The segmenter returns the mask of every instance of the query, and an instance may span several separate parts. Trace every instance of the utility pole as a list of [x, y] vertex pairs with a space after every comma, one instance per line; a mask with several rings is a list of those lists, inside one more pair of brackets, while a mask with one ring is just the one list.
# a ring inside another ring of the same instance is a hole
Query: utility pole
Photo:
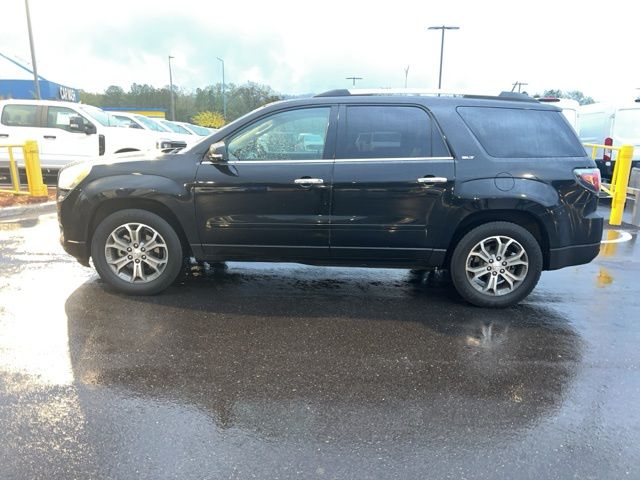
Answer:
[[223, 116], [226, 122], [227, 114], [227, 104], [225, 88], [225, 64], [223, 59], [219, 57], [215, 57], [221, 62], [222, 66], [222, 86], [223, 108]]
[[346, 77], [347, 80], [352, 80], [352, 86], [355, 86], [357, 80], [361, 80], [364, 78], [360, 77], [356, 77], [354, 76], [352, 77]]
[[407, 66], [404, 70], [405, 74], [405, 82], [404, 86], [406, 90], [407, 87], [408, 76], [409, 68], [410, 67], [408, 64]]
[[174, 91], [172, 77], [171, 61], [174, 57], [170, 55], [168, 57], [169, 68], [170, 82], [170, 92], [171, 110], [170, 114], [171, 116], [171, 120], [175, 121], [175, 104]]
[[440, 26], [434, 26], [428, 27], [428, 30], [442, 30], [441, 43], [440, 61], [439, 76], [438, 89], [441, 90], [442, 78], [443, 56], [444, 42], [444, 38], [445, 30], [457, 30], [460, 28], [456, 26], [447, 26], [444, 25]]
[[30, 13], [28, 0], [25, 0], [25, 5], [27, 22], [29, 39], [31, 56], [33, 70], [35, 91], [35, 96], [37, 100], [41, 100], [41, 95], [40, 91], [39, 80], [37, 71], [36, 58], [33, 37], [30, 17]]

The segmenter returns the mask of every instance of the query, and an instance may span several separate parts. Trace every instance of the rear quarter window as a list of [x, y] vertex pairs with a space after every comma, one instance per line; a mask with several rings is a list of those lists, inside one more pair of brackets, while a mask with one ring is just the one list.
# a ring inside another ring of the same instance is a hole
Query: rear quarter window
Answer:
[[458, 107], [457, 111], [479, 142], [489, 155], [499, 158], [538, 158], [571, 157], [585, 156], [585, 152], [571, 127], [567, 123], [561, 112], [557, 111], [495, 107]]

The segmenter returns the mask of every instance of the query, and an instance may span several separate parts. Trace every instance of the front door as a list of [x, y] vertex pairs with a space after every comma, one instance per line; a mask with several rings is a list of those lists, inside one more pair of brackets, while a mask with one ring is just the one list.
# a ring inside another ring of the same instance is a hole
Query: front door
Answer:
[[439, 129], [429, 113], [420, 106], [383, 104], [341, 106], [333, 185], [331, 247], [331, 257], [358, 259], [367, 262], [410, 260], [427, 261], [433, 248], [428, 231], [438, 227], [430, 223], [445, 208], [441, 202], [444, 191], [453, 187], [454, 175], [454, 161]]
[[333, 142], [328, 140], [335, 135], [332, 119], [338, 112], [328, 105], [311, 108], [291, 109], [269, 114], [240, 129], [225, 139], [227, 158], [220, 161], [204, 161], [198, 169], [195, 190], [196, 213], [199, 224], [199, 231], [204, 250], [208, 257], [218, 259], [240, 259], [248, 257], [270, 260], [297, 260], [312, 257], [322, 258], [328, 255]]
[[[39, 129], [38, 143], [40, 147], [41, 157], [47, 160], [41, 162], [44, 166], [53, 167], [61, 167], [75, 161], [88, 159], [99, 155], [99, 139], [97, 134], [88, 134], [71, 130], [70, 123], [71, 118], [81, 116], [77, 111], [66, 107], [48, 106], [45, 118], [46, 123], [43, 128]], [[92, 123], [84, 116], [85, 123]]]

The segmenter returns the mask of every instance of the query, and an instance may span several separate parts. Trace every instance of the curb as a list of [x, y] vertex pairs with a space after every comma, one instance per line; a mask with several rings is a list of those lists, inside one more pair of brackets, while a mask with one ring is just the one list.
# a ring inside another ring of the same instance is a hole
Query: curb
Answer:
[[50, 201], [44, 203], [0, 208], [0, 219], [14, 218], [18, 217], [44, 214], [48, 213], [52, 213], [56, 211], [56, 201]]

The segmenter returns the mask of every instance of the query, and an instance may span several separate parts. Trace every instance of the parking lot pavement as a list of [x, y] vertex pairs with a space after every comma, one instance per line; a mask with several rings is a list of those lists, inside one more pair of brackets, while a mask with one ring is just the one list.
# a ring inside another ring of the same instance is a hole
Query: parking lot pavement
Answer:
[[403, 270], [318, 268], [298, 265], [229, 264], [228, 270], [189, 280], [156, 297], [126, 297], [109, 291], [91, 270], [76, 264], [58, 245], [55, 215], [0, 224], [0, 479], [328, 478], [504, 478], [567, 479], [640, 478], [640, 314], [640, 260], [636, 234], [612, 232], [605, 247], [593, 264], [544, 273], [538, 288], [522, 305], [504, 310], [487, 310], [466, 306], [449, 287]]

